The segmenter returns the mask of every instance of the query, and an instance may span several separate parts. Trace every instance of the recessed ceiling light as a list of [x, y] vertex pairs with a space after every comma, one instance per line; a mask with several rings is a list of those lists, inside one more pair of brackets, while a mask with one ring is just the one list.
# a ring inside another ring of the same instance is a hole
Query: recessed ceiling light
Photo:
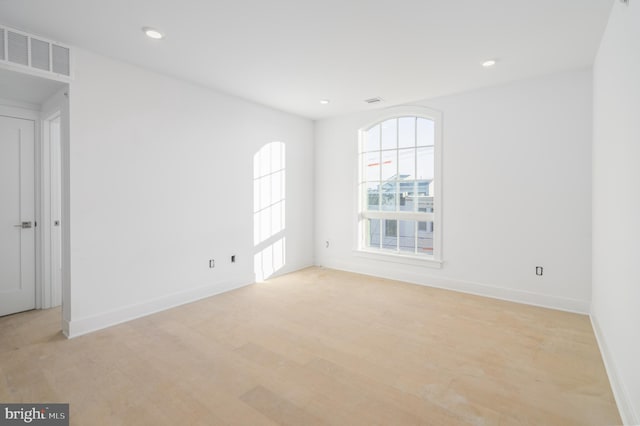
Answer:
[[321, 102], [319, 103], [325, 105], [330, 103], [330, 100], [326, 99], [322, 99], [318, 102]]
[[492, 60], [487, 60], [483, 62], [482, 61], [482, 66], [486, 68], [488, 68], [494, 66], [496, 64], [496, 60], [490, 59]]
[[153, 39], [162, 39], [164, 36], [161, 32], [153, 28], [147, 27], [143, 27], [142, 29], [146, 36]]

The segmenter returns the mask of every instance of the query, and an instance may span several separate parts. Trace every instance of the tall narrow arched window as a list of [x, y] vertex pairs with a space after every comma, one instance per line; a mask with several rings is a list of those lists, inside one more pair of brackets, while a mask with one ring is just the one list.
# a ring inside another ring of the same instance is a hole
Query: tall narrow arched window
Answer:
[[359, 167], [359, 247], [361, 251], [397, 256], [401, 258], [415, 258], [440, 262], [442, 253], [441, 246], [442, 223], [441, 192], [441, 113], [416, 107], [417, 113], [388, 117], [360, 131]]

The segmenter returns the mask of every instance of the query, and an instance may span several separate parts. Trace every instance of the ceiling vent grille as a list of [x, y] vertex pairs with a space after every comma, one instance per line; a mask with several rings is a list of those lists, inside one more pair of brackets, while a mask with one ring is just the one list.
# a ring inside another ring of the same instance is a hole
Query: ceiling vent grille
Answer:
[[8, 60], [11, 62], [22, 65], [28, 65], [28, 37], [24, 35], [10, 31], [9, 30], [7, 40], [8, 38]]
[[58, 74], [62, 74], [68, 76], [70, 75], [70, 49], [62, 46], [56, 45], [52, 45], [53, 60], [52, 64], [53, 66], [52, 71]]
[[369, 104], [373, 104], [377, 103], [382, 102], [382, 99], [378, 97], [376, 97], [372, 98], [366, 99], [363, 101]]
[[33, 38], [31, 40], [31, 65], [36, 68], [47, 71], [49, 71], [50, 57], [50, 44], [46, 42]]
[[68, 80], [71, 76], [71, 49], [68, 47], [55, 42], [38, 37], [16, 30], [5, 27], [0, 27], [0, 64], [4, 65], [17, 66], [27, 72], [32, 71], [36, 72], [37, 74], [57, 79]]

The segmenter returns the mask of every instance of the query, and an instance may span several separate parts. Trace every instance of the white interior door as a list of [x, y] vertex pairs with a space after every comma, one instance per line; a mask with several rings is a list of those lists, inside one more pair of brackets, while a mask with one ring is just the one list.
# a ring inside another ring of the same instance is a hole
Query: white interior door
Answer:
[[0, 316], [35, 308], [35, 190], [34, 165], [35, 125], [34, 121], [4, 116], [0, 116]]

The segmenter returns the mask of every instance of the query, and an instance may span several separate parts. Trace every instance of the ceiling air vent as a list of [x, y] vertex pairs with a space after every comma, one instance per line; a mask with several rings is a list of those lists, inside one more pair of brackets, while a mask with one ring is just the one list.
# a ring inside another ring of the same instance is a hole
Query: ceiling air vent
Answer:
[[31, 63], [32, 67], [47, 71], [50, 71], [50, 43], [33, 38], [31, 40]]
[[52, 45], [53, 61], [53, 72], [69, 76], [70, 74], [70, 50], [69, 48], [57, 45]]
[[374, 98], [365, 99], [364, 103], [365, 102], [369, 104], [373, 104], [378, 103], [382, 101], [382, 99], [378, 97], [374, 97]]
[[21, 69], [34, 71], [43, 76], [60, 80], [67, 80], [67, 77], [71, 77], [71, 49], [61, 44], [6, 27], [0, 27], [0, 65], [20, 66], [12, 69], [19, 70]]
[[22, 65], [28, 65], [28, 36], [20, 34], [12, 31], [8, 31], [8, 60], [11, 62]]

